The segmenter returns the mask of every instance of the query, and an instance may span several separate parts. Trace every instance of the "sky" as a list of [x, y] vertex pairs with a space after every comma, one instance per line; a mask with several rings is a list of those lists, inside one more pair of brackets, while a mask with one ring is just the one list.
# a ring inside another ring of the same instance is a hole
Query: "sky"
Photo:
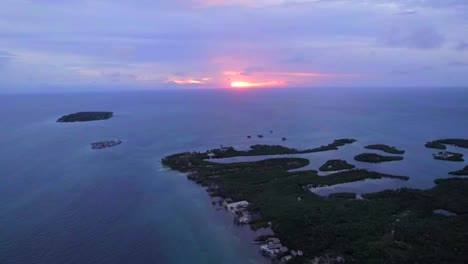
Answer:
[[468, 0], [196, 0], [16, 0], [0, 0], [0, 91], [28, 91], [89, 89], [98, 87], [103, 90], [122, 89], [182, 89], [291, 87], [467, 87], [468, 80]]

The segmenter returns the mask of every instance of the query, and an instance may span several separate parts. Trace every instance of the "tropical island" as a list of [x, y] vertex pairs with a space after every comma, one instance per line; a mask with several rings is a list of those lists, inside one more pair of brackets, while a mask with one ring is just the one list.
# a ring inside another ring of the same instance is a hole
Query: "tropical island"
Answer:
[[463, 169], [456, 171], [449, 172], [449, 174], [453, 175], [462, 176], [468, 176], [468, 165], [463, 168]]
[[464, 155], [460, 153], [451, 152], [447, 151], [442, 151], [435, 154], [433, 154], [433, 158], [437, 160], [454, 161], [458, 162], [462, 162], [464, 161], [463, 157]]
[[60, 118], [56, 121], [61, 123], [64, 122], [83, 122], [90, 121], [105, 120], [109, 119], [113, 117], [113, 112], [78, 112], [60, 117]]
[[[228, 151], [230, 147], [203, 152], [188, 152], [171, 155], [162, 159], [163, 165], [181, 172], [188, 173], [188, 178], [205, 187], [211, 196], [219, 197], [229, 212], [233, 213], [238, 223], [248, 224], [253, 228], [270, 227], [274, 232], [274, 236], [260, 238], [259, 249], [266, 255], [276, 261], [281, 260], [294, 263], [391, 263], [464, 263], [468, 257], [465, 249], [468, 217], [468, 179], [441, 179], [436, 181], [437, 186], [429, 190], [401, 189], [361, 195], [346, 194], [323, 197], [315, 194], [310, 190], [315, 187], [370, 179], [393, 178], [397, 180], [408, 180], [405, 176], [388, 175], [365, 170], [352, 170], [333, 173], [327, 176], [318, 176], [315, 170], [295, 171], [290, 170], [304, 167], [310, 163], [308, 159], [298, 158], [276, 158], [253, 162], [225, 163], [216, 163], [209, 159], [210, 153]], [[442, 210], [449, 212], [456, 216], [447, 216], [436, 213]], [[264, 149], [279, 149], [271, 146]]]
[[439, 139], [441, 140], [430, 141], [425, 144], [425, 147], [430, 148], [445, 150], [446, 149], [446, 145], [450, 145], [459, 147], [464, 148], [468, 148], [468, 139]]
[[400, 155], [405, 153], [405, 151], [403, 150], [398, 150], [396, 147], [383, 144], [376, 144], [372, 145], [368, 145], [363, 148], [375, 150], [380, 150], [387, 153], [394, 154], [398, 154]]
[[355, 166], [346, 162], [345, 160], [336, 159], [334, 160], [329, 160], [319, 168], [319, 171], [333, 171], [346, 170], [355, 168]]
[[356, 161], [372, 163], [378, 163], [383, 162], [396, 161], [403, 160], [403, 157], [399, 156], [385, 156], [374, 153], [363, 153], [354, 157], [354, 158]]

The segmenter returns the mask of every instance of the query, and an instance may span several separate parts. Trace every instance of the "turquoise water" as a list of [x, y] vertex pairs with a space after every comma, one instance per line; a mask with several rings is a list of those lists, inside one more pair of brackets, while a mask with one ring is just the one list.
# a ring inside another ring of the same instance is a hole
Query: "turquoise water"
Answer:
[[[448, 172], [462, 168], [466, 163], [435, 161], [431, 155], [434, 151], [423, 147], [425, 141], [439, 138], [468, 137], [468, 90], [460, 89], [381, 90], [361, 89], [298, 89], [294, 90], [173, 91], [38, 95], [0, 95], [0, 263], [264, 263], [251, 241], [255, 235], [246, 228], [234, 226], [230, 215], [213, 207], [210, 199], [204, 190], [186, 179], [184, 175], [163, 168], [159, 160], [166, 155], [187, 150], [204, 150], [224, 145], [245, 148], [252, 144], [282, 144], [297, 148], [316, 147], [344, 137], [357, 138], [359, 142], [336, 151], [301, 155], [312, 160], [308, 168], [316, 169], [329, 158], [343, 158], [358, 166], [388, 173], [411, 176], [410, 181], [360, 184], [348, 188], [362, 192], [401, 187], [431, 188], [435, 178], [448, 177]], [[406, 150], [405, 161], [380, 164], [366, 164], [353, 161], [353, 156], [364, 151], [363, 146], [374, 143], [390, 144]], [[113, 110], [116, 117], [106, 121], [62, 124], [54, 122], [58, 117], [71, 112]], [[90, 149], [89, 143], [108, 139], [121, 139], [124, 143], [113, 148], [98, 151]], [[263, 139], [245, 137], [263, 134]], [[451, 148], [467, 155], [466, 149]], [[289, 139], [285, 142], [280, 141], [283, 136]]]

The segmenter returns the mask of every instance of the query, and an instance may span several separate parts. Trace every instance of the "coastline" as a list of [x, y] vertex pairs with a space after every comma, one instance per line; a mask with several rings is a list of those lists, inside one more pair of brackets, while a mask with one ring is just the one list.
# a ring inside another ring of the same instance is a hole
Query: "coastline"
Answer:
[[[357, 193], [338, 193], [332, 196], [319, 196], [311, 188], [327, 186], [335, 187], [341, 184], [361, 182], [372, 179], [382, 179], [407, 181], [409, 177], [386, 174], [362, 169], [354, 169], [332, 173], [325, 177], [319, 176], [316, 170], [292, 171], [309, 165], [310, 160], [302, 158], [274, 158], [252, 162], [214, 163], [210, 160], [217, 158], [217, 153], [225, 151], [236, 153], [234, 148], [222, 148], [203, 152], [187, 152], [170, 155], [161, 160], [163, 164], [174, 170], [185, 173], [189, 179], [204, 187], [205, 191], [214, 199], [213, 205], [223, 205], [232, 214], [234, 223], [249, 225], [253, 229], [268, 227], [273, 231], [271, 236], [264, 238], [259, 247], [263, 255], [267, 255], [271, 261], [284, 263], [290, 261], [301, 263], [305, 261], [326, 261], [326, 263], [343, 263], [346, 259], [352, 261], [363, 261], [363, 257], [368, 254], [369, 248], [361, 251], [352, 251], [346, 248], [362, 247], [363, 243], [377, 243], [385, 251], [387, 242], [381, 240], [387, 236], [384, 226], [392, 225], [398, 214], [391, 209], [396, 204], [402, 203], [397, 207], [399, 211], [407, 207], [412, 208], [413, 214], [420, 214], [426, 211], [433, 213], [437, 209], [444, 209], [456, 213], [463, 213], [460, 208], [465, 198], [459, 202], [449, 197], [460, 190], [466, 183], [442, 180], [436, 181], [436, 187], [430, 190], [404, 189], [365, 194]], [[346, 230], [354, 228], [354, 232], [366, 234], [358, 238], [352, 235], [337, 245], [330, 245], [332, 237], [323, 234], [345, 235], [335, 228]], [[411, 224], [418, 225], [424, 224], [433, 229], [433, 224], [422, 220]], [[437, 201], [438, 208], [432, 208], [432, 202], [424, 206], [432, 199]], [[414, 251], [425, 255], [424, 248], [415, 247]], [[407, 235], [408, 230], [402, 229], [397, 232]], [[408, 202], [399, 197], [399, 193], [408, 198]], [[342, 215], [343, 206], [350, 215]], [[421, 240], [410, 242], [420, 246]], [[413, 254], [404, 255], [410, 261]], [[375, 255], [374, 260], [380, 259], [381, 255]], [[437, 232], [436, 239], [443, 239]], [[450, 252], [450, 248], [443, 247], [445, 251]], [[271, 146], [276, 150], [281, 146]], [[452, 194], [449, 188], [455, 188]], [[360, 220], [354, 218], [363, 215]], [[379, 214], [378, 218], [370, 217]], [[455, 232], [451, 227], [449, 232]]]

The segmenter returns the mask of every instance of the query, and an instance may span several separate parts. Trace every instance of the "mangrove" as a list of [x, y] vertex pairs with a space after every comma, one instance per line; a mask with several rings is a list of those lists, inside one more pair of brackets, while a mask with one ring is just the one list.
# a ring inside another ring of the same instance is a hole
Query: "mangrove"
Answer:
[[385, 156], [373, 153], [363, 153], [354, 157], [354, 158], [356, 161], [372, 163], [378, 163], [383, 162], [396, 161], [403, 160], [403, 157], [399, 156]]
[[390, 146], [383, 144], [376, 144], [372, 145], [368, 145], [363, 148], [375, 150], [380, 150], [387, 153], [394, 154], [400, 154], [400, 155], [405, 153], [405, 151], [403, 150], [399, 150], [395, 147], [394, 146]]
[[324, 163], [319, 169], [321, 171], [333, 171], [346, 170], [355, 168], [355, 166], [346, 162], [345, 160], [336, 159], [334, 160], [329, 160]]
[[[215, 163], [207, 160], [208, 152], [186, 152], [168, 156], [162, 159], [162, 164], [177, 171], [189, 173], [191, 179], [206, 187], [210, 194], [231, 201], [248, 201], [248, 211], [257, 217], [249, 223], [253, 228], [268, 226], [274, 231], [275, 235], [290, 252], [284, 253], [294, 256], [293, 250], [304, 253], [291, 259], [291, 263], [310, 263], [318, 259], [341, 259], [349, 263], [466, 263], [468, 256], [466, 249], [468, 229], [468, 178], [438, 179], [434, 188], [427, 190], [406, 189], [392, 190], [363, 195], [363, 199], [352, 199], [352, 194], [338, 194], [327, 197], [321, 197], [309, 191], [309, 187], [331, 185], [370, 178], [377, 179], [384, 177], [405, 180], [409, 177], [389, 175], [363, 170], [352, 170], [334, 173], [327, 176], [318, 176], [316, 171], [289, 171], [292, 169], [301, 168], [309, 164], [309, 160], [301, 158], [277, 158], [253, 162], [223, 163]], [[452, 217], [447, 217], [432, 213], [440, 208], [457, 214]]]

